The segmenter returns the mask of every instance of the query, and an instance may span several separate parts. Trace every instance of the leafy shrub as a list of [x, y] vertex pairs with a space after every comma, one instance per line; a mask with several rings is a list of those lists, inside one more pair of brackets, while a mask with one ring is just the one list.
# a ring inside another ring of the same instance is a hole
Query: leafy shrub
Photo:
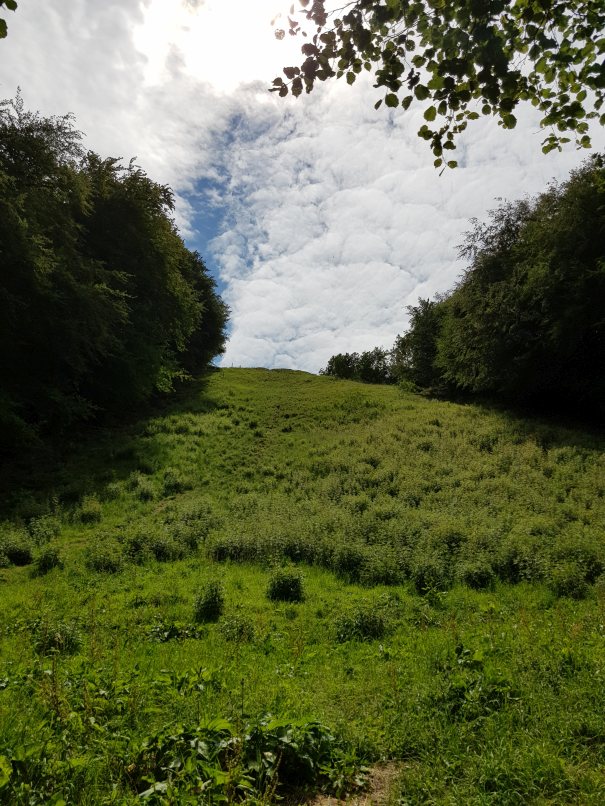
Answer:
[[359, 580], [362, 568], [365, 562], [367, 553], [362, 546], [350, 542], [339, 544], [334, 553], [333, 561], [335, 573], [352, 581]]
[[305, 598], [303, 573], [296, 569], [281, 568], [274, 571], [271, 575], [269, 580], [266, 594], [269, 600], [274, 601], [297, 602], [302, 602]]
[[253, 624], [250, 620], [242, 616], [236, 615], [224, 619], [221, 625], [221, 633], [226, 640], [236, 643], [242, 643], [252, 641], [254, 637], [255, 632]]
[[220, 582], [216, 581], [212, 581], [201, 588], [194, 600], [194, 619], [198, 622], [216, 622], [224, 612], [225, 602], [224, 588]]
[[163, 495], [166, 497], [179, 494], [184, 492], [191, 487], [181, 472], [174, 468], [167, 468], [164, 473], [163, 478]]
[[411, 569], [411, 577], [417, 592], [420, 594], [426, 594], [432, 591], [446, 589], [449, 585], [450, 580], [447, 566], [444, 558], [436, 554], [420, 552], [413, 559]]
[[383, 612], [372, 604], [366, 604], [358, 607], [350, 613], [342, 614], [335, 622], [336, 639], [341, 643], [350, 640], [367, 641], [382, 638], [387, 633], [388, 625]]
[[493, 588], [495, 582], [496, 576], [491, 564], [486, 557], [479, 556], [473, 559], [469, 559], [461, 563], [457, 570], [458, 576], [463, 583], [476, 590], [484, 590]]
[[82, 501], [79, 508], [78, 515], [79, 520], [84, 524], [92, 524], [100, 522], [102, 518], [102, 510], [100, 502], [96, 496], [92, 495], [93, 496], [85, 496]]
[[354, 752], [320, 723], [306, 720], [292, 721], [274, 719], [269, 716], [250, 722], [237, 729], [225, 720], [219, 720], [193, 727], [172, 728], [145, 738], [136, 749], [128, 767], [128, 781], [144, 800], [156, 792], [155, 784], [169, 780], [178, 800], [198, 802], [200, 789], [204, 794], [204, 802], [268, 802], [267, 793], [273, 793], [279, 801], [288, 790], [312, 787], [340, 796], [365, 784], [365, 771]]
[[157, 561], [162, 562], [170, 562], [184, 558], [188, 553], [184, 544], [175, 538], [167, 532], [159, 531], [149, 533], [148, 540], [148, 545], [150, 551]]
[[109, 482], [105, 487], [102, 493], [103, 500], [108, 501], [116, 500], [121, 497], [123, 491], [122, 484], [118, 482]]
[[42, 576], [48, 573], [55, 568], [63, 569], [64, 563], [56, 546], [45, 546], [37, 555], [34, 562], [33, 572], [35, 576]]
[[29, 535], [25, 532], [21, 530], [14, 529], [5, 533], [0, 536], [0, 554], [5, 557], [8, 565], [24, 566], [31, 564], [33, 557], [31, 543]]
[[586, 596], [588, 589], [585, 572], [579, 563], [573, 560], [563, 560], [553, 565], [548, 574], [547, 582], [552, 591], [558, 596], [564, 596], [576, 599], [580, 599]]
[[76, 621], [67, 622], [56, 621], [42, 617], [33, 622], [30, 627], [33, 638], [33, 645], [36, 652], [42, 655], [50, 654], [54, 652], [64, 654], [73, 654], [80, 649], [82, 642], [82, 635]]
[[87, 551], [85, 563], [87, 568], [92, 571], [111, 574], [120, 572], [124, 564], [124, 558], [120, 544], [116, 541], [112, 539], [106, 540], [99, 540], [94, 546], [90, 546]]
[[508, 537], [504, 539], [497, 553], [495, 561], [497, 574], [501, 579], [515, 584], [521, 581], [536, 581], [542, 579], [544, 575], [544, 558], [539, 539], [528, 537], [523, 537], [512, 532]]
[[51, 541], [59, 535], [61, 531], [61, 522], [59, 518], [53, 515], [46, 514], [32, 519], [29, 524], [28, 528], [33, 541], [35, 545], [40, 546]]

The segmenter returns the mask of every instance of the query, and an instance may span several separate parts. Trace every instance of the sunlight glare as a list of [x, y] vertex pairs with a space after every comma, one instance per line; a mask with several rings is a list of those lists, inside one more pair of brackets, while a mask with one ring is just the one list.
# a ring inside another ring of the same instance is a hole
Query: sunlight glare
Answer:
[[275, 27], [287, 28], [287, 17], [291, 4], [288, 0], [189, 0], [183, 0], [175, 7], [175, 0], [152, 0], [145, 13], [145, 22], [135, 31], [135, 46], [147, 57], [146, 80], [148, 84], [165, 83], [171, 60], [196, 79], [208, 82], [220, 92], [232, 92], [239, 84], [260, 81], [269, 85], [274, 77], [280, 74], [283, 66], [300, 63], [302, 38], [287, 36], [281, 41], [274, 36]]

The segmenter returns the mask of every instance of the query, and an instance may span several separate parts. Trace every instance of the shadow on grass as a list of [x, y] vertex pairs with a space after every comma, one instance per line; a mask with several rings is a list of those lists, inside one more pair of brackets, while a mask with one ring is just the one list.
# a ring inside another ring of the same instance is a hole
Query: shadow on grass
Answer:
[[126, 411], [108, 416], [102, 423], [98, 422], [47, 440], [4, 460], [0, 465], [0, 519], [27, 519], [47, 512], [56, 504], [69, 508], [86, 495], [101, 493], [108, 483], [123, 481], [136, 470], [161, 467], [166, 453], [159, 440], [150, 438], [145, 429], [150, 420], [172, 415], [209, 413], [217, 408], [217, 402], [208, 396], [209, 378], [216, 371], [213, 367], [207, 374], [179, 387], [172, 395], [157, 399], [135, 411]]

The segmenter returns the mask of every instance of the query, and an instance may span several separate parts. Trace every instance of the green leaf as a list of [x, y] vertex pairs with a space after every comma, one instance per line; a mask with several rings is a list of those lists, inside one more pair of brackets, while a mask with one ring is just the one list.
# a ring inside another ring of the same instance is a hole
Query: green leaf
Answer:
[[377, 111], [382, 104], [383, 102], [382, 98], [375, 103], [374, 107]]
[[351, 85], [355, 82], [356, 78], [356, 76], [354, 72], [349, 71], [346, 75], [346, 79], [348, 84]]
[[0, 38], [5, 38], [7, 35], [7, 26], [5, 20], [1, 19], [0, 20]]
[[458, 166], [458, 162], [456, 160], [452, 160], [447, 162], [447, 166], [452, 169], [457, 167]]
[[399, 106], [399, 100], [397, 95], [393, 93], [390, 93], [385, 96], [385, 102], [386, 106], [393, 108]]
[[424, 119], [430, 122], [434, 121], [436, 117], [437, 113], [436, 107], [435, 106], [431, 106], [425, 110], [424, 115]]
[[4, 0], [4, 4], [9, 10], [14, 11], [17, 9], [17, 4], [16, 0]]
[[4, 756], [0, 756], [0, 789], [4, 788], [8, 783], [11, 777], [12, 773], [12, 766], [9, 760]]
[[414, 93], [417, 99], [421, 101], [427, 99], [430, 95], [430, 91], [426, 86], [422, 85], [417, 85], [414, 89]]

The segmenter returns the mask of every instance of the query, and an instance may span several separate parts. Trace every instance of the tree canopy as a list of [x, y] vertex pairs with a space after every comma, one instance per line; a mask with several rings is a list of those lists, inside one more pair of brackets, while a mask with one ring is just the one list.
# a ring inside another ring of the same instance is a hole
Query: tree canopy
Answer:
[[174, 204], [172, 190], [151, 180], [140, 167], [85, 151], [70, 116], [45, 118], [27, 111], [20, 99], [0, 102], [0, 330], [2, 389], [0, 396], [0, 443], [56, 430], [105, 410], [132, 408], [156, 393], [170, 390], [176, 380], [198, 371], [223, 350], [227, 311], [199, 255], [185, 248], [172, 219]]
[[[596, 154], [562, 184], [554, 184], [538, 197], [500, 205], [485, 223], [475, 221], [460, 250], [469, 265], [453, 291], [408, 307], [410, 322], [408, 332], [398, 337], [388, 357], [389, 367], [386, 377], [368, 378], [374, 382], [403, 381], [431, 394], [480, 395], [509, 403], [528, 405], [539, 410], [563, 412], [589, 418], [605, 415], [605, 246], [605, 157]], [[324, 373], [346, 378], [359, 378], [357, 354], [332, 356]]]
[[[302, 47], [303, 60], [299, 66], [284, 67], [285, 78], [276, 77], [271, 88], [281, 96], [311, 92], [316, 82], [342, 76], [351, 85], [362, 71], [372, 72], [376, 87], [384, 90], [384, 97], [375, 104], [407, 109], [416, 101], [424, 104], [424, 121], [417, 134], [429, 142], [437, 166], [458, 164], [451, 158], [456, 136], [481, 115], [495, 115], [500, 125], [508, 129], [516, 127], [515, 109], [522, 100], [531, 103], [541, 114], [541, 126], [549, 131], [542, 143], [543, 152], [559, 149], [572, 138], [579, 147], [590, 147], [589, 121], [594, 118], [605, 124], [605, 114], [600, 113], [605, 97], [605, 4], [600, 0], [355, 0], [334, 11], [326, 12], [326, 0], [298, 0], [302, 14], [314, 26], [315, 32]], [[289, 34], [307, 36], [292, 6], [289, 19]], [[279, 29], [275, 35], [282, 39], [286, 31]]]

